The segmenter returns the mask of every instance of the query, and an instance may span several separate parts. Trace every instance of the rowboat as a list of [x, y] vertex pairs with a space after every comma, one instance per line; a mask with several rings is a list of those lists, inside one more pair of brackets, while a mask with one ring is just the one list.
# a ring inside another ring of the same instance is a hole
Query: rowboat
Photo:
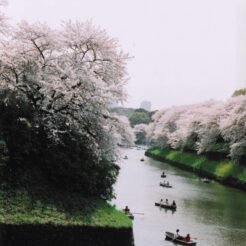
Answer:
[[128, 207], [126, 207], [126, 208], [122, 210], [125, 214], [126, 216], [132, 220], [134, 220], [134, 216], [130, 211]]
[[166, 178], [166, 175], [164, 174], [161, 175], [162, 178]]
[[175, 242], [176, 243], [183, 244], [181, 245], [186, 245], [195, 246], [197, 242], [191, 240], [188, 242], [184, 240], [184, 237], [180, 236], [177, 238], [175, 238], [175, 234], [170, 232], [167, 232], [165, 233], [166, 237], [165, 239], [171, 241]]
[[160, 183], [160, 186], [168, 188], [172, 188], [173, 187], [169, 184], [164, 183]]
[[144, 158], [141, 158], [140, 161], [144, 161]]
[[132, 213], [129, 213], [125, 215], [132, 220], [134, 220], [134, 215]]
[[125, 156], [124, 159], [128, 159], [128, 156]]
[[177, 206], [176, 205], [161, 203], [155, 202], [155, 206], [160, 206], [162, 208], [171, 209], [172, 210], [176, 210]]
[[210, 183], [212, 181], [208, 180], [210, 179], [204, 178], [203, 177], [202, 182], [206, 183]]

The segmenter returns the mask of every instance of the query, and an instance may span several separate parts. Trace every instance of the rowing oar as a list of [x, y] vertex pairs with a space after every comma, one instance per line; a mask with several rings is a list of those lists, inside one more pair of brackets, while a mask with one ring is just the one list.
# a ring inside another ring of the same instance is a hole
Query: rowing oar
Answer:
[[144, 215], [144, 213], [132, 212], [132, 214]]

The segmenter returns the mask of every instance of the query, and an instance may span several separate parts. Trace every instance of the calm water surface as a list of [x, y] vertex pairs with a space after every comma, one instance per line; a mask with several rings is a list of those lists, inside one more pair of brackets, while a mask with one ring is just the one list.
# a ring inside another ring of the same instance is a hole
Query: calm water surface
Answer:
[[[174, 243], [165, 241], [165, 231], [169, 231], [174, 232], [178, 227], [181, 234], [191, 233], [191, 237], [195, 237], [197, 242], [197, 246], [246, 246], [246, 192], [224, 186], [216, 182], [208, 184], [203, 183], [198, 176], [181, 170], [166, 164], [144, 157], [144, 150], [130, 149], [122, 149], [122, 156], [127, 155], [129, 159], [123, 160], [119, 163], [121, 170], [115, 189], [117, 197], [113, 202], [119, 209], [123, 209], [127, 204], [133, 212], [144, 214], [135, 214], [135, 218], [133, 224], [135, 246], [155, 246], [174, 245]], [[177, 211], [173, 212], [169, 210], [161, 209], [154, 206], [154, 202], [159, 200], [169, 198], [169, 201], [175, 200], [177, 204]], [[159, 186], [161, 179], [160, 175], [163, 170], [166, 172], [168, 181], [174, 186], [170, 189]], [[145, 161], [139, 161], [143, 156]]]

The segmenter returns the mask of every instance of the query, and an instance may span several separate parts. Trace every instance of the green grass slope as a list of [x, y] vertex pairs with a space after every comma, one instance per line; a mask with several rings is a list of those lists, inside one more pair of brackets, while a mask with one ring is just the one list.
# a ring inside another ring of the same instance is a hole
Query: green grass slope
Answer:
[[188, 169], [192, 169], [193, 171], [201, 173], [202, 172], [218, 178], [220, 180], [225, 180], [229, 178], [232, 178], [240, 183], [245, 184], [246, 182], [246, 167], [233, 163], [231, 160], [227, 159], [219, 161], [210, 160], [206, 156], [202, 155], [197, 155], [194, 153], [178, 151], [179, 150], [165, 150], [155, 147], [147, 150], [146, 154], [154, 158], [175, 162], [182, 165]]
[[15, 224], [19, 225], [24, 224], [50, 224], [66, 226], [88, 226], [101, 227], [124, 228], [128, 228], [132, 227], [132, 222], [124, 213], [117, 210], [106, 202], [97, 198], [80, 196], [79, 194], [63, 193], [57, 195], [57, 190], [54, 195], [54, 199], [43, 197], [30, 195], [26, 190], [22, 189], [15, 190], [11, 189], [0, 189], [0, 224]]

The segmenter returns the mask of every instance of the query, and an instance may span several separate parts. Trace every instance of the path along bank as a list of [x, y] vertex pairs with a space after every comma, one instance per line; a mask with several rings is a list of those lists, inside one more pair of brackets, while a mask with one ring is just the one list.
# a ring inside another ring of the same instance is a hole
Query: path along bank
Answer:
[[171, 164], [184, 170], [190, 171], [195, 173], [201, 176], [216, 180], [224, 184], [241, 189], [246, 191], [246, 166], [239, 165], [234, 163], [229, 159], [219, 160], [213, 160], [209, 159], [204, 155], [198, 155], [194, 153], [190, 152], [185, 152], [177, 150], [169, 149], [163, 149], [156, 147], [148, 149], [145, 153], [145, 155], [154, 159]]

